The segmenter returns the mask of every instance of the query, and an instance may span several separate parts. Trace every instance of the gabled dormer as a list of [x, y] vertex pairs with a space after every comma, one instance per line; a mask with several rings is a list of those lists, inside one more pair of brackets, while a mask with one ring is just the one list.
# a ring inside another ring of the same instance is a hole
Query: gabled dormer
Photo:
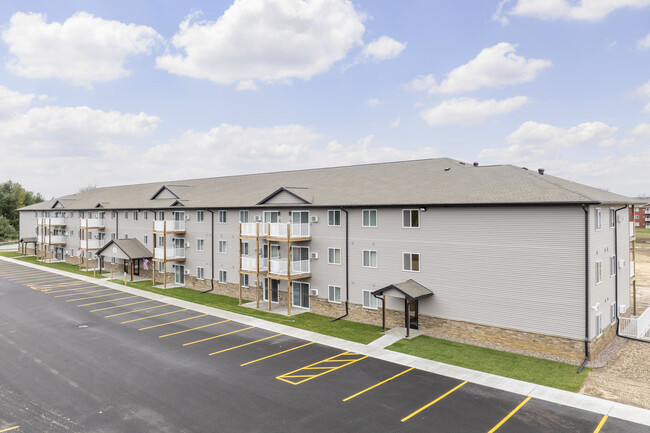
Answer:
[[293, 187], [281, 187], [256, 204], [261, 205], [295, 204], [311, 204], [311, 194], [309, 188]]
[[151, 200], [164, 199], [179, 199], [179, 197], [172, 191], [167, 186], [163, 185], [150, 199]]

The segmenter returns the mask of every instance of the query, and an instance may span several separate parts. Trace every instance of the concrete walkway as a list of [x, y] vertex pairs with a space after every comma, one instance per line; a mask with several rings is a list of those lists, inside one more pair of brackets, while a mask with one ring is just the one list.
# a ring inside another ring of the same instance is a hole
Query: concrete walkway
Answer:
[[[645, 425], [650, 427], [650, 410], [643, 409], [590, 396], [570, 392], [455, 366], [392, 351], [379, 347], [353, 342], [247, 316], [144, 291], [106, 281], [10, 259], [0, 256], [0, 260], [11, 262], [104, 286], [150, 299], [174, 305], [198, 312], [212, 315], [244, 324], [333, 347], [346, 351], [351, 351], [379, 359], [437, 374], [494, 388], [533, 398]], [[387, 335], [375, 341], [381, 340], [392, 335]]]

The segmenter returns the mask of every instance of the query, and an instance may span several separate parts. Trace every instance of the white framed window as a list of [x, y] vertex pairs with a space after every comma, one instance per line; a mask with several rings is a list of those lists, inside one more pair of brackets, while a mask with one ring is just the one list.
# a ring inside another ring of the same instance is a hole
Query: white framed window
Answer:
[[264, 211], [263, 214], [263, 223], [276, 223], [280, 222], [279, 211]]
[[129, 219], [128, 211], [125, 211], [124, 214], [124, 219], [127, 220]]
[[163, 271], [164, 273], [164, 263], [162, 262], [157, 262], [157, 271], [162, 273]]
[[378, 266], [378, 255], [377, 251], [373, 250], [363, 250], [362, 253], [362, 266], [364, 267], [373, 268], [377, 268]]
[[365, 209], [366, 210], [362, 210], [362, 226], [365, 227], [377, 227], [377, 210], [373, 210]]
[[[80, 211], [80, 219], [84, 219], [85, 217], [85, 213], [84, 211]], [[45, 216], [44, 214], [43, 216]]]
[[602, 213], [600, 208], [596, 208], [595, 211], [595, 230], [597, 231], [602, 229]]
[[612, 324], [616, 322], [617, 317], [617, 313], [616, 308], [617, 310], [617, 306], [616, 302], [612, 302], [610, 305], [610, 324]]
[[249, 287], [249, 275], [247, 274], [241, 274], [240, 277], [240, 283], [242, 287]]
[[616, 274], [616, 257], [615, 255], [611, 255], [609, 260], [610, 270], [610, 277], [614, 277]]
[[204, 278], [204, 268], [202, 267], [197, 267], [196, 269], [196, 273], [197, 279], [203, 280]]
[[341, 224], [341, 211], [339, 210], [328, 210], [328, 226], [340, 226]]
[[248, 256], [249, 254], [249, 244], [246, 242], [241, 242], [241, 255], [244, 256]]
[[164, 211], [158, 211], [157, 218], [158, 221], [163, 221], [165, 217], [165, 215]]
[[292, 304], [294, 307], [305, 308], [310, 308], [309, 297], [310, 284], [305, 282], [298, 282], [294, 281], [291, 285], [292, 291]]
[[70, 230], [69, 232], [69, 236], [70, 238], [74, 237], [74, 230]]
[[218, 223], [219, 223], [223, 224], [227, 222], [227, 211], [225, 210], [219, 210], [218, 213]]
[[373, 296], [369, 290], [363, 290], [363, 306], [364, 308], [377, 309], [377, 298]]
[[595, 325], [596, 335], [599, 336], [603, 333], [602, 314], [603, 313], [598, 313], [595, 317]]
[[239, 213], [239, 222], [242, 223], [248, 223], [249, 221], [249, 211], [247, 210], [240, 210]]
[[226, 283], [227, 281], [227, 274], [226, 270], [219, 270], [218, 273], [218, 281], [221, 283]]
[[115, 257], [111, 257], [110, 263], [113, 264], [117, 263], [116, 262], [116, 258]]
[[114, 220], [116, 215], [116, 212], [115, 211], [111, 211], [111, 220]]
[[204, 211], [202, 210], [200, 210], [196, 212], [196, 219], [197, 223], [203, 223], [204, 221]]
[[635, 215], [634, 217], [635, 219], [639, 219], [639, 215]]
[[146, 220], [148, 219], [148, 213], [149, 212], [145, 211], [143, 213], [143, 219]]
[[614, 208], [610, 208], [609, 211], [609, 227], [611, 228], [615, 228], [616, 221], [616, 213]]
[[420, 228], [420, 213], [419, 209], [404, 209], [402, 212], [402, 228]]
[[596, 284], [600, 284], [602, 281], [602, 261], [598, 261], [596, 262], [595, 271], [595, 276]]
[[115, 240], [116, 238], [116, 233], [112, 232], [110, 236], [111, 241], [112, 240]]
[[340, 265], [341, 263], [341, 249], [339, 248], [328, 248], [328, 264], [333, 264]]
[[143, 238], [143, 243], [146, 244], [148, 243], [148, 235], [144, 235]]
[[157, 246], [161, 247], [165, 243], [164, 240], [164, 236], [158, 236], [157, 245]]
[[328, 301], [336, 303], [340, 303], [341, 301], [341, 286], [329, 285], [328, 288]]
[[133, 211], [133, 220], [136, 221], [138, 220], [138, 213], [137, 211]]
[[416, 253], [404, 252], [403, 255], [403, 271], [418, 272], [420, 271], [420, 254]]
[[204, 239], [200, 239], [199, 237], [196, 242], [196, 247], [197, 251], [204, 251]]
[[227, 253], [227, 241], [225, 240], [219, 240], [218, 243], [218, 253]]

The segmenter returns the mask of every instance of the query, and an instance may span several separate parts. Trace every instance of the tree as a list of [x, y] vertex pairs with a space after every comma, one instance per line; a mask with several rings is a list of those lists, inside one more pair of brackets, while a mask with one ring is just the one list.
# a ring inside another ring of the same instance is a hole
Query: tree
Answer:
[[8, 219], [1, 215], [0, 216], [0, 241], [13, 240], [18, 238], [18, 232], [11, 224]]
[[88, 184], [87, 186], [80, 188], [78, 192], [81, 193], [89, 191], [96, 189], [96, 185], [92, 184]]
[[[27, 191], [18, 183], [10, 180], [0, 184], [0, 239], [4, 235], [11, 239], [15, 239], [18, 237], [19, 221], [19, 214], [17, 209], [44, 201], [43, 197], [40, 193], [34, 194], [33, 192]], [[6, 224], [13, 228], [11, 232], [6, 228]]]

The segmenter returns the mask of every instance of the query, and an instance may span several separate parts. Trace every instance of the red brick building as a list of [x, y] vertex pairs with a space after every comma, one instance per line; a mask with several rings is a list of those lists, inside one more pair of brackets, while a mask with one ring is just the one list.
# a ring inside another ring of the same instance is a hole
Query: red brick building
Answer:
[[650, 198], [645, 205], [635, 205], [632, 207], [630, 207], [630, 221], [634, 221], [634, 228], [650, 228]]

